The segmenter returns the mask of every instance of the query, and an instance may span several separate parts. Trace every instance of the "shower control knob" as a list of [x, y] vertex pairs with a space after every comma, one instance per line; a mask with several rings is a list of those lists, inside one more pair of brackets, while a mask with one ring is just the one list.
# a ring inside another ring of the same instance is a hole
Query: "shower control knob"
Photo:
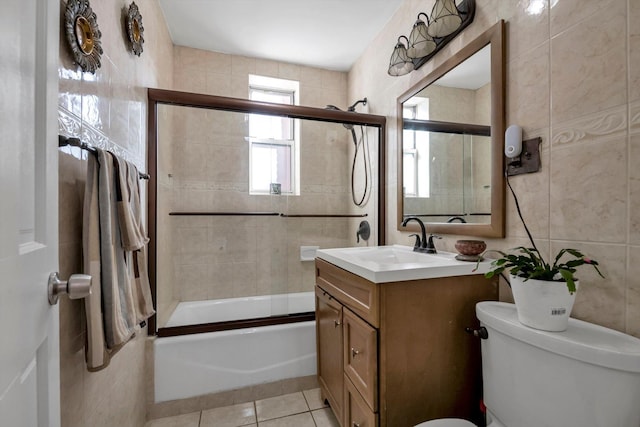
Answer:
[[48, 282], [48, 299], [50, 305], [56, 305], [60, 294], [68, 294], [70, 299], [79, 299], [87, 297], [91, 292], [91, 284], [92, 278], [90, 275], [80, 274], [71, 275], [68, 281], [61, 281], [58, 275], [58, 271], [50, 274]]

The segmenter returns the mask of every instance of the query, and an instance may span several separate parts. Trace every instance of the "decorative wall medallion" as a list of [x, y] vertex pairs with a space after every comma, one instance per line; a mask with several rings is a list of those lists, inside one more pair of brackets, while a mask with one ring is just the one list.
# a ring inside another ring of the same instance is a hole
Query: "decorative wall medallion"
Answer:
[[142, 22], [142, 17], [136, 4], [132, 2], [128, 10], [125, 24], [128, 38], [131, 44], [131, 49], [136, 56], [140, 56], [143, 50], [144, 36], [143, 38], [144, 29]]
[[103, 50], [101, 46], [101, 33], [98, 27], [96, 14], [92, 10], [88, 0], [68, 0], [64, 17], [67, 40], [72, 52], [75, 62], [86, 72], [95, 73], [101, 65], [100, 61]]

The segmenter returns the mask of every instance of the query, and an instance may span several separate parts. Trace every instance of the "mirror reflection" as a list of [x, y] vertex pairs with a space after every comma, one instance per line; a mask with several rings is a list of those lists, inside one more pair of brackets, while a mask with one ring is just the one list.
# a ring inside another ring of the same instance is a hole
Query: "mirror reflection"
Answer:
[[417, 216], [428, 224], [431, 232], [495, 237], [504, 235], [504, 182], [502, 174], [503, 162], [502, 148], [504, 139], [504, 65], [502, 42], [503, 27], [499, 23], [451, 57], [398, 99], [399, 122], [402, 132], [399, 145], [398, 196], [398, 230], [413, 231], [413, 226], [402, 227], [401, 223], [406, 217]]
[[[491, 143], [490, 135], [491, 99], [490, 46], [486, 46], [403, 104], [403, 173], [404, 217], [420, 216], [423, 221], [434, 222], [488, 223], [491, 215]], [[430, 121], [436, 121], [442, 130], [431, 131]], [[473, 124], [478, 126], [465, 126], [461, 124]]]

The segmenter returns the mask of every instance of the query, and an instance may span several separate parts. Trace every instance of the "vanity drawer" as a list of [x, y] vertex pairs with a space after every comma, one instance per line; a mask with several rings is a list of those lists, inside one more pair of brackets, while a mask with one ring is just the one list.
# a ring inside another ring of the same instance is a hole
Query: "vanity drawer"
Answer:
[[343, 309], [343, 327], [344, 355], [343, 359], [345, 375], [350, 378], [354, 386], [359, 392], [364, 400], [372, 411], [377, 411], [378, 407], [378, 368], [377, 331], [348, 309]]
[[344, 427], [378, 427], [378, 419], [377, 414], [372, 411], [363, 399], [349, 378], [345, 374], [344, 383]]
[[343, 304], [361, 317], [375, 327], [379, 327], [379, 292], [378, 285], [349, 272], [321, 259], [316, 258], [316, 284], [325, 290]]

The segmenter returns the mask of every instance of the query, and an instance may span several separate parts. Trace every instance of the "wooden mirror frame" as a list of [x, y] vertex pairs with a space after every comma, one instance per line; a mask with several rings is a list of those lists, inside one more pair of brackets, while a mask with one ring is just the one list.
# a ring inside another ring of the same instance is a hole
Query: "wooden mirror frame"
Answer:
[[412, 222], [403, 227], [402, 222], [404, 218], [403, 175], [403, 137], [404, 121], [402, 115], [404, 103], [481, 49], [487, 45], [491, 44], [491, 132], [492, 139], [491, 158], [492, 169], [491, 174], [491, 222], [484, 224], [458, 223], [425, 223], [429, 232], [444, 234], [452, 234], [491, 237], [505, 237], [505, 191], [504, 166], [505, 96], [504, 20], [500, 21], [482, 34], [444, 62], [398, 98], [397, 103], [398, 154], [397, 193], [397, 227], [399, 231], [415, 232], [419, 231], [418, 225]]

